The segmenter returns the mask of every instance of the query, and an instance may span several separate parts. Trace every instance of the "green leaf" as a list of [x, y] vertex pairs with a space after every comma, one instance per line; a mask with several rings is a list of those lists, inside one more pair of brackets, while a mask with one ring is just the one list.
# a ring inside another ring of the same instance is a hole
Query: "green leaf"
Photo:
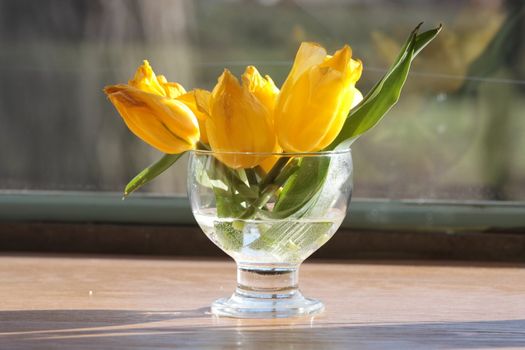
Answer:
[[[238, 193], [237, 189], [229, 180], [237, 177], [233, 176], [227, 176], [226, 172], [226, 167], [214, 157], [208, 165], [207, 171], [210, 177], [221, 181], [226, 188], [213, 187], [215, 198], [215, 202], [218, 218], [234, 218], [239, 217], [244, 210], [242, 202], [246, 200], [242, 194]], [[233, 222], [215, 221], [214, 226], [216, 236], [222, 248], [228, 251], [237, 251], [242, 247], [243, 239], [243, 234], [242, 230], [237, 230]]]
[[[416, 40], [414, 50], [413, 59], [435, 38], [439, 33], [442, 29], [441, 23], [438, 27], [428, 31], [416, 35], [415, 42]], [[419, 28], [419, 26], [415, 28]]]
[[238, 172], [228, 167], [218, 160], [219, 159], [214, 158], [207, 169], [208, 175], [210, 179], [219, 180], [229, 189], [232, 191], [236, 191], [245, 197], [251, 199], [257, 198], [257, 193], [256, 189], [251, 188], [240, 178]]
[[326, 149], [333, 149], [342, 144], [347, 147], [361, 135], [376, 125], [382, 118], [398, 101], [412, 62], [418, 53], [432, 41], [441, 30], [442, 26], [418, 35], [420, 24], [413, 31], [408, 38], [396, 60], [382, 79], [370, 90], [361, 103], [352, 110], [346, 120], [339, 134], [332, 144]]
[[240, 196], [235, 194], [231, 189], [225, 190], [218, 188], [214, 188], [217, 212], [217, 216], [220, 218], [234, 218], [238, 217], [242, 213], [244, 209], [241, 203], [244, 199]]
[[235, 229], [233, 223], [229, 222], [215, 222], [214, 227], [216, 236], [219, 241], [222, 248], [227, 251], [238, 251], [243, 245], [243, 234], [241, 230]]
[[298, 169], [292, 174], [284, 184], [283, 189], [277, 201], [271, 214], [275, 218], [279, 218], [288, 217], [302, 209], [319, 191], [323, 184], [326, 178], [330, 160], [329, 157], [304, 157], [300, 162]]
[[161, 159], [154, 163], [149, 166], [132, 179], [126, 186], [124, 192], [124, 196], [128, 196], [128, 195], [141, 187], [155, 178], [166, 170], [174, 164], [184, 153], [179, 154], [165, 154]]

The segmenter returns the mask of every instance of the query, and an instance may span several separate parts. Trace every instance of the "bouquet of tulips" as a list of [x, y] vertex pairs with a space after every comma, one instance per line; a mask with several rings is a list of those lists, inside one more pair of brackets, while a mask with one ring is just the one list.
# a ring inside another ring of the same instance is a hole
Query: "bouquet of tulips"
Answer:
[[[254, 66], [248, 66], [240, 80], [226, 68], [212, 91], [197, 89], [187, 91], [178, 83], [168, 81], [164, 76], [155, 74], [147, 60], [139, 67], [134, 77], [128, 83], [109, 86], [104, 90], [130, 130], [148, 144], [165, 153], [161, 159], [144, 170], [129, 183], [125, 190], [125, 196], [150, 181], [175, 163], [184, 152], [195, 150], [209, 150], [216, 153], [217, 167], [223, 175], [221, 179], [229, 179], [226, 187], [232, 187], [238, 205], [241, 209], [238, 215], [244, 219], [255, 214], [271, 196], [284, 196], [299, 185], [301, 191], [309, 190], [313, 195], [325, 180], [327, 164], [312, 164], [308, 162], [293, 162], [294, 154], [334, 150], [340, 148], [348, 148], [355, 139], [378, 123], [385, 113], [397, 102], [413, 59], [438, 33], [442, 26], [420, 34], [418, 26], [409, 36], [397, 58], [385, 75], [364, 97], [355, 86], [362, 73], [362, 62], [353, 58], [351, 48], [346, 45], [330, 56], [320, 44], [305, 42], [300, 45], [290, 72], [280, 90], [269, 76], [262, 76]], [[288, 214], [300, 209], [301, 203], [292, 203], [282, 210]], [[275, 205], [273, 214], [278, 216], [277, 210], [283, 206]], [[309, 198], [303, 198], [302, 204]]]

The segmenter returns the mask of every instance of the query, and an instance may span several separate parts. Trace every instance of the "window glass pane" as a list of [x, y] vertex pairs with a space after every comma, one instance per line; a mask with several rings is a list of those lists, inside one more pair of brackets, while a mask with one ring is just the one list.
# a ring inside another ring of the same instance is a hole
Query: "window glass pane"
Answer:
[[[253, 64], [280, 84], [285, 78], [299, 43], [306, 40], [318, 41], [332, 51], [348, 42], [352, 47], [355, 56], [363, 61], [365, 69], [358, 87], [365, 93], [381, 77], [410, 30], [421, 20], [429, 27], [444, 23], [445, 29], [436, 40], [415, 62], [399, 104], [392, 110], [382, 124], [354, 144], [356, 193], [359, 197], [525, 200], [525, 98], [524, 2], [520, 1], [478, 0], [445, 1], [371, 0], [338, 1], [334, 0], [143, 1], [119, 0], [0, 0], [0, 190], [59, 190], [120, 191], [129, 179], [161, 155], [131, 134], [101, 91], [104, 85], [127, 81], [144, 58], [149, 59], [155, 70], [189, 89], [196, 87], [212, 88], [218, 76], [226, 66], [239, 75], [247, 64]], [[144, 191], [185, 194], [185, 161], [181, 161]]]

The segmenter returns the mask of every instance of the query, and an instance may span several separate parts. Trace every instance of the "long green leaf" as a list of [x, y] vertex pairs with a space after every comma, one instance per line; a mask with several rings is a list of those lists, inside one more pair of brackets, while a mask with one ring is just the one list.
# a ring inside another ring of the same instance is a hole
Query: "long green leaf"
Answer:
[[165, 154], [161, 159], [154, 163], [149, 166], [133, 178], [126, 186], [124, 192], [124, 196], [127, 196], [134, 191], [141, 187], [155, 178], [166, 170], [174, 164], [184, 153], [179, 154]]
[[365, 97], [358, 106], [351, 111], [344, 124], [337, 138], [327, 149], [333, 149], [341, 144], [348, 146], [361, 135], [376, 125], [382, 118], [398, 101], [409, 71], [412, 61], [421, 50], [433, 40], [441, 30], [442, 26], [436, 28], [418, 35], [420, 24], [413, 31], [405, 43], [398, 57], [384, 76]]
[[285, 184], [277, 202], [273, 208], [272, 217], [277, 218], [287, 217], [299, 211], [318, 193], [326, 178], [330, 159], [327, 157], [306, 157], [301, 160], [297, 171], [289, 177]]
[[441, 23], [438, 27], [428, 31], [422, 33], [417, 35], [415, 40], [416, 42], [415, 43], [413, 59], [435, 38], [439, 33], [442, 29]]

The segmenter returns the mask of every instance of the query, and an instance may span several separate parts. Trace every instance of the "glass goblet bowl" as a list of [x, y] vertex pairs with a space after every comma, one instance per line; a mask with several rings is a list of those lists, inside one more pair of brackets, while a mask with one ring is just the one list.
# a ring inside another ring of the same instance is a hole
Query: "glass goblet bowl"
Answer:
[[257, 153], [198, 151], [191, 151], [188, 168], [188, 193], [193, 214], [197, 222], [208, 238], [237, 263], [237, 286], [231, 297], [218, 299], [212, 304], [211, 311], [216, 315], [243, 318], [274, 318], [312, 315], [324, 310], [323, 303], [315, 299], [304, 297], [298, 288], [299, 278], [299, 268], [302, 262], [331, 238], [343, 221], [352, 192], [352, 160], [350, 149], [312, 153]]

